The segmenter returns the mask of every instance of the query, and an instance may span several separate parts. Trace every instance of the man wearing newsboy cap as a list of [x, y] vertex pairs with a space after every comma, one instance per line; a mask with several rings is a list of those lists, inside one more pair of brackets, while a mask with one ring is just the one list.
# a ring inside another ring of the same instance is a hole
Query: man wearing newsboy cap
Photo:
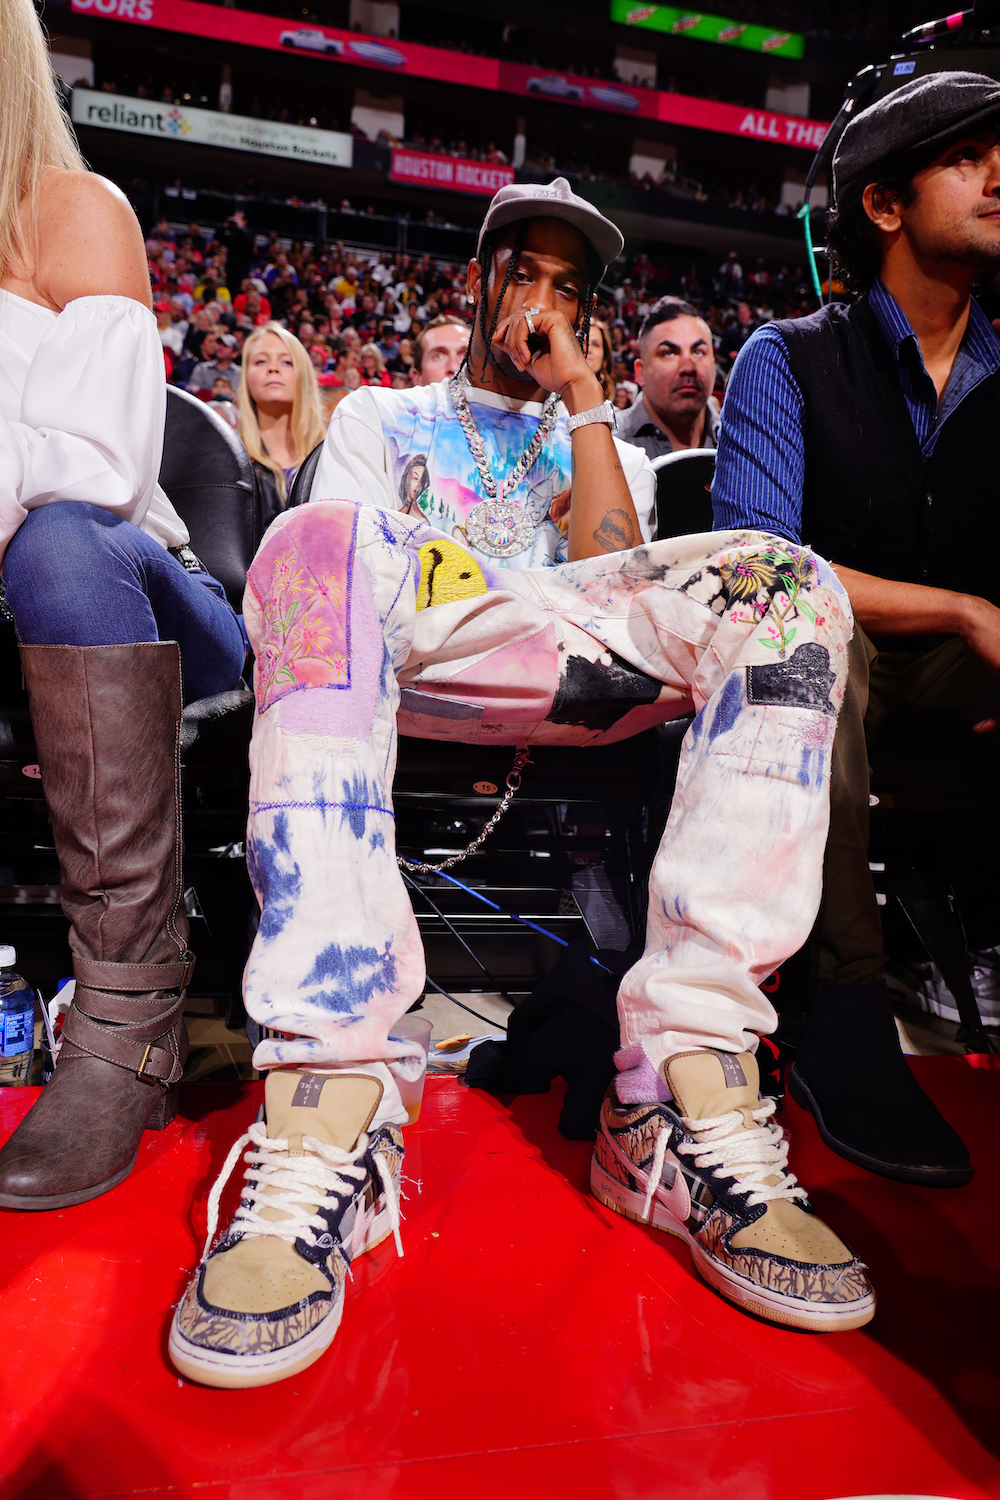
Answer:
[[[868, 863], [868, 746], [893, 742], [942, 743], [986, 759], [997, 752], [1000, 663], [1000, 507], [989, 455], [1000, 421], [1000, 340], [972, 295], [975, 284], [1000, 269], [1000, 89], [992, 78], [965, 72], [941, 72], [909, 81], [850, 121], [833, 159], [835, 206], [829, 229], [831, 268], [858, 300], [760, 330], [736, 361], [723, 412], [713, 499], [717, 527], [759, 526], [805, 542], [833, 563], [851, 598], [856, 624], [847, 694], [834, 747], [831, 824], [824, 871], [824, 899], [811, 944], [808, 1025], [790, 1080], [793, 1096], [814, 1112], [826, 1142], [848, 1159], [903, 1182], [948, 1186], [967, 1182], [973, 1173], [963, 1144], [918, 1087], [901, 1055], [882, 965], [882, 930]], [[994, 856], [977, 862], [952, 839], [946, 873], [960, 880], [970, 949], [994, 951], [1000, 934]], [[980, 975], [980, 1005], [999, 1004]]]

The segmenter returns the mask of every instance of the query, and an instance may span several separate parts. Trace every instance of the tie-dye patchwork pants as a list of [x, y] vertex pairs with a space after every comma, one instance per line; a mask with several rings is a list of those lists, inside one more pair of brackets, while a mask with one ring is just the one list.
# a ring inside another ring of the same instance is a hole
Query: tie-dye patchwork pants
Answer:
[[262, 916], [245, 972], [245, 1002], [249, 1016], [272, 1032], [257, 1047], [254, 1064], [332, 1065], [412, 1057], [414, 1043], [389, 1037], [393, 1024], [423, 991], [425, 967], [418, 927], [396, 861], [392, 799], [398, 730], [421, 737], [494, 744], [605, 745], [692, 710], [668, 823], [651, 871], [645, 953], [620, 984], [621, 1045], [642, 1044], [653, 1065], [686, 1048], [751, 1049], [777, 1018], [758, 984], [805, 941], [817, 911], [828, 822], [830, 752], [845, 680], [852, 621], [848, 599], [827, 564], [803, 549], [756, 532], [695, 535], [539, 571], [481, 567], [460, 545], [413, 518], [343, 501], [321, 501], [290, 511], [271, 526], [249, 573], [244, 615], [257, 658], [247, 854]]

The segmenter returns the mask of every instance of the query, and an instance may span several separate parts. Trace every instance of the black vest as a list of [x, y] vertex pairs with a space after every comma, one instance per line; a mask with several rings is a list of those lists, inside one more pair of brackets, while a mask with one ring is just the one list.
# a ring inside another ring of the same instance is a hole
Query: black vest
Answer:
[[850, 308], [836, 303], [804, 318], [776, 322], [787, 349], [792, 373], [803, 394], [805, 467], [801, 537], [803, 542], [831, 561], [884, 578], [930, 585], [978, 595], [1000, 605], [1000, 497], [991, 446], [1000, 434], [1000, 370], [966, 396], [944, 424], [929, 462], [923, 458], [900, 384], [896, 361], [865, 298]]

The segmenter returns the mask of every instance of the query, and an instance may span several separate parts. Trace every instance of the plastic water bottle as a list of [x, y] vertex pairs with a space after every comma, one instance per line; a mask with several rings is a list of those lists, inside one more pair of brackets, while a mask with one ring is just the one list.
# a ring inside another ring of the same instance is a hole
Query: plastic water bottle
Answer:
[[14, 946], [0, 945], [0, 1044], [0, 1085], [25, 1085], [29, 1078], [34, 1049], [34, 1027], [35, 999], [34, 992], [14, 967], [17, 955]]

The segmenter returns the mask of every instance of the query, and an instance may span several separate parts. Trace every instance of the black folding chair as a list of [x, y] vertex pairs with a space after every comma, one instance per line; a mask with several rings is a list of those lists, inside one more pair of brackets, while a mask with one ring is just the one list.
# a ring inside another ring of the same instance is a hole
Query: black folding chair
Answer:
[[708, 449], [687, 449], [660, 456], [651, 462], [657, 477], [656, 506], [656, 540], [663, 540], [678, 536], [704, 533], [714, 530], [712, 508], [711, 489], [716, 457], [715, 451]]

